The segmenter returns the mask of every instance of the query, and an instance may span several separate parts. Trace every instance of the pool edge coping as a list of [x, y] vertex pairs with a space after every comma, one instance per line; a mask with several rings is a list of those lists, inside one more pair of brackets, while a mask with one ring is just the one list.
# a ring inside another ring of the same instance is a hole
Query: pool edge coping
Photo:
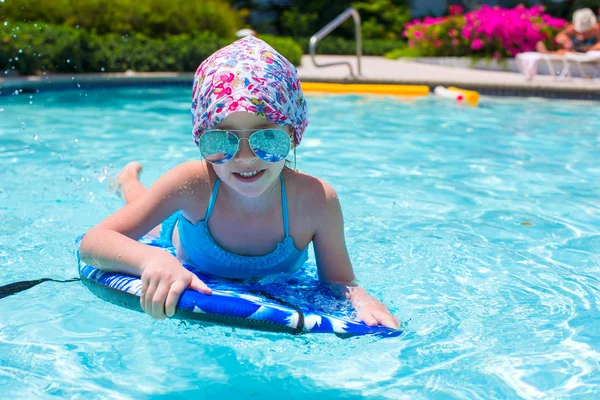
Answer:
[[[195, 73], [164, 72], [158, 73], [140, 73], [127, 72], [123, 73], [57, 74], [38, 76], [31, 76], [0, 78], [0, 97], [12, 95], [17, 91], [28, 93], [50, 90], [73, 90], [109, 87], [179, 85], [191, 85]], [[502, 97], [510, 96], [521, 97], [537, 97], [555, 99], [588, 100], [600, 101], [600, 91], [596, 88], [575, 85], [560, 87], [552, 86], [537, 82], [525, 82], [521, 84], [489, 82], [475, 82], [470, 83], [460, 82], [444, 79], [437, 80], [383, 79], [360, 79], [332, 78], [304, 76], [301, 82], [352, 84], [428, 86], [432, 90], [437, 86], [455, 86], [465, 89], [478, 91], [483, 95]], [[369, 93], [354, 93], [350, 91], [346, 94], [359, 94], [363, 95]]]

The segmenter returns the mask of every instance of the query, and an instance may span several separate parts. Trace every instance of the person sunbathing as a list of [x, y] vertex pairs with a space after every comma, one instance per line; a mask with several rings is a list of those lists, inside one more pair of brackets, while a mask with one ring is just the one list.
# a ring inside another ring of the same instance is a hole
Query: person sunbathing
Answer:
[[555, 42], [563, 48], [556, 51], [551, 51], [547, 49], [544, 43], [540, 41], [536, 45], [536, 51], [547, 54], [565, 55], [566, 53], [596, 51], [600, 51], [600, 26], [595, 15], [592, 10], [588, 8], [576, 10], [573, 16], [573, 23], [570, 24], [555, 37]]

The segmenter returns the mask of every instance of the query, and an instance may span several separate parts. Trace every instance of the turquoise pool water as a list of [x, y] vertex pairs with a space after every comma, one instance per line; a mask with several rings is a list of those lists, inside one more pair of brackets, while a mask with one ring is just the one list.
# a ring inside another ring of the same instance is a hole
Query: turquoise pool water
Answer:
[[[437, 99], [405, 100], [385, 97], [309, 96], [311, 124], [298, 151], [298, 168], [328, 181], [338, 190], [344, 211], [349, 252], [360, 281], [408, 324], [405, 336], [383, 340], [367, 337], [342, 340], [332, 336], [293, 336], [155, 320], [103, 302], [78, 283], [48, 283], [0, 300], [0, 386], [3, 397], [167, 398], [220, 396], [265, 399], [284, 397], [292, 399], [425, 398], [593, 398], [600, 390], [600, 120], [597, 103], [483, 98], [479, 108], [465, 108]], [[43, 277], [66, 278], [76, 276], [74, 239], [122, 204], [108, 188], [111, 177], [128, 161], [139, 160], [146, 167], [141, 179], [148, 185], [169, 168], [200, 155], [190, 139], [189, 88], [174, 87], [59, 92], [0, 97], [0, 284]]]

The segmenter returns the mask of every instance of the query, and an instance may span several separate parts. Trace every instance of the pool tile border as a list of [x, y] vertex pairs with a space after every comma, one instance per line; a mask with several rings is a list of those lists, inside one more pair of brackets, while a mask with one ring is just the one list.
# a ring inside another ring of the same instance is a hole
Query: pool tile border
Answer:
[[[0, 79], [0, 97], [13, 95], [17, 93], [36, 93], [48, 91], [77, 90], [122, 87], [184, 86], [192, 85], [193, 73], [124, 73], [122, 74], [91, 74], [38, 76]], [[437, 86], [455, 86], [470, 90], [478, 91], [483, 95], [502, 97], [537, 97], [551, 99], [559, 99], [600, 101], [600, 92], [597, 88], [574, 85], [566, 87], [546, 86], [538, 84], [529, 86], [494, 83], [473, 82], [468, 84], [454, 81], [434, 81], [370, 79], [337, 79], [306, 76], [302, 78], [304, 82], [337, 83], [344, 84], [405, 85], [427, 85], [432, 90]]]

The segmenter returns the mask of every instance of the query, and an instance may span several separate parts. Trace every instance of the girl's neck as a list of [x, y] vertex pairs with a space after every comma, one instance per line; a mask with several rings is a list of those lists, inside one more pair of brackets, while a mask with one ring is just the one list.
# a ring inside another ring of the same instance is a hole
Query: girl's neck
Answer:
[[223, 196], [224, 200], [229, 204], [236, 207], [235, 209], [245, 214], [259, 214], [271, 209], [281, 201], [281, 185], [279, 177], [258, 197], [247, 197], [240, 194], [225, 184], [221, 184], [220, 190], [224, 191], [225, 196]]

